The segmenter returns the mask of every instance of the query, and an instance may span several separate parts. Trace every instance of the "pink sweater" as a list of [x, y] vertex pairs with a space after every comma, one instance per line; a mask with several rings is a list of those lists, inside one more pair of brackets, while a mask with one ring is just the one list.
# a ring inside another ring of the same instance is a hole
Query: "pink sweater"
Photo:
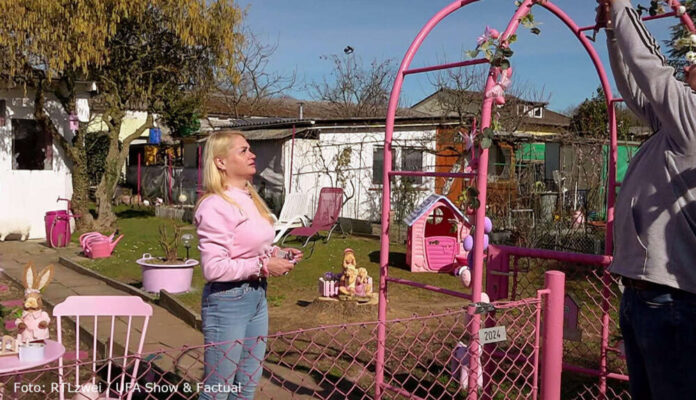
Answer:
[[204, 199], [200, 204], [195, 214], [194, 221], [197, 227], [202, 270], [206, 280], [219, 282], [238, 281], [253, 279], [259, 274], [259, 260], [265, 266], [271, 254], [274, 235], [274, 228], [258, 211], [249, 193], [245, 190], [233, 188], [224, 192], [239, 205], [241, 209], [231, 204], [218, 195], [212, 195]]

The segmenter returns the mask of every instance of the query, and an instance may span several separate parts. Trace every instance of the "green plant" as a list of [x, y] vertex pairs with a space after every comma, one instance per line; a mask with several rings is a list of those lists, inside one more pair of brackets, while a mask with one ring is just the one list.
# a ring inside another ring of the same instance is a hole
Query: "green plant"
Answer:
[[545, 191], [546, 190], [544, 182], [538, 181], [536, 181], [533, 186], [532, 191], [534, 193], [540, 193]]
[[479, 192], [477, 188], [473, 186], [468, 187], [459, 195], [457, 200], [460, 208], [462, 211], [466, 212], [467, 209], [476, 209], [480, 206], [480, 202], [478, 198]]
[[[526, 14], [520, 19], [520, 24], [529, 29], [532, 34], [539, 35], [541, 31], [538, 25], [539, 25], [535, 20], [534, 16], [531, 11]], [[537, 0], [532, 2], [532, 5], [537, 4], [544, 4], [547, 0]], [[516, 0], [515, 5], [519, 8], [523, 3], [524, 1]]]
[[502, 68], [503, 70], [511, 67], [508, 58], [512, 56], [514, 52], [508, 47], [517, 40], [517, 35], [512, 35], [507, 38], [500, 38], [499, 40], [500, 35], [498, 31], [487, 26], [483, 34], [477, 38], [477, 46], [474, 50], [466, 51], [465, 54], [471, 58], [476, 58], [481, 51], [484, 57], [494, 66]]
[[[696, 63], [696, 38], [683, 22], [679, 21], [676, 24], [670, 27], [670, 38], [667, 42], [669, 50], [669, 64], [675, 68], [677, 72], [677, 76], [683, 77], [683, 68], [691, 64]], [[677, 10], [677, 16], [688, 14], [692, 19], [696, 18], [696, 1], [690, 0], [683, 3]]]
[[645, 7], [639, 4], [635, 7], [641, 17], [643, 12], [648, 11], [649, 16], [654, 16], [665, 13], [664, 6], [670, 7], [666, 2], [662, 1], [654, 0], [650, 0], [650, 7]]

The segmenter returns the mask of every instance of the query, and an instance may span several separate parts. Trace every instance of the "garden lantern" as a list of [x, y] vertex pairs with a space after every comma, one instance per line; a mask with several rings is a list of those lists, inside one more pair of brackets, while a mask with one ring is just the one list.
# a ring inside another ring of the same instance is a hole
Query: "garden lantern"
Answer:
[[182, 243], [186, 249], [186, 258], [188, 261], [189, 257], [189, 250], [191, 246], [193, 238], [193, 235], [189, 233], [185, 233], [187, 234], [183, 234], [181, 238], [182, 242]]

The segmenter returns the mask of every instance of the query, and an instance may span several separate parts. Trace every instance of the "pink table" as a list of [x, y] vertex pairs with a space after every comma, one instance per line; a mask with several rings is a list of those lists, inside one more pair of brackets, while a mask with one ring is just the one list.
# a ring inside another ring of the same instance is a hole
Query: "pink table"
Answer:
[[20, 361], [18, 356], [8, 356], [0, 357], [0, 373], [5, 373], [17, 371], [17, 372], [34, 368], [50, 363], [59, 359], [65, 352], [65, 348], [61, 343], [51, 340], [46, 340], [47, 345], [45, 351], [44, 358], [41, 360], [29, 362], [25, 361]]
[[[61, 343], [51, 340], [46, 340], [47, 345], [46, 346], [44, 357], [42, 360], [27, 362], [29, 361], [20, 361], [18, 355], [0, 357], [0, 373], [7, 373], [16, 372], [19, 377], [15, 379], [21, 379], [21, 371], [32, 369], [58, 360], [65, 352], [65, 348]], [[9, 376], [0, 377], [0, 400], [4, 399], [4, 384]], [[15, 392], [14, 397], [16, 398], [20, 395]]]

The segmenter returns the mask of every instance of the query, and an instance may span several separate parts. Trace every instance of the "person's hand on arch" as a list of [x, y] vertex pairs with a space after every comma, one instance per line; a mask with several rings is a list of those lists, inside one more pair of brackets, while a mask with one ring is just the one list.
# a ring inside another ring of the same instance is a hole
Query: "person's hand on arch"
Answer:
[[611, 0], [597, 0], [598, 5], [596, 8], [596, 16], [595, 21], [596, 23], [595, 28], [595, 32], [602, 28], [606, 28], [610, 25], [611, 9]]

